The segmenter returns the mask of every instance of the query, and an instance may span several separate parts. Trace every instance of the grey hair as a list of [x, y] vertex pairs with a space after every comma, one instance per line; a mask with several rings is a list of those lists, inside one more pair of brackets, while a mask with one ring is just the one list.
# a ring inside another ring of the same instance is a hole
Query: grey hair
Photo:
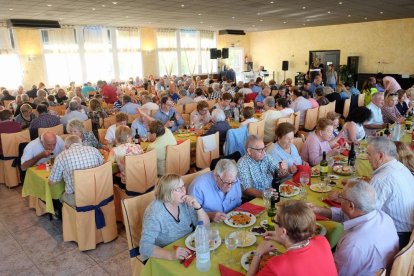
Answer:
[[75, 135], [70, 135], [66, 137], [65, 142], [65, 148], [69, 148], [72, 144], [77, 143], [82, 143], [81, 138]]
[[384, 93], [382, 92], [378, 92], [372, 95], [372, 99], [376, 99], [380, 97], [381, 96], [385, 97], [384, 96]]
[[382, 152], [387, 156], [395, 158], [398, 156], [396, 146], [394, 142], [388, 139], [384, 136], [379, 136], [377, 137], [370, 137], [368, 140], [368, 144], [372, 146], [375, 150], [377, 152]]
[[79, 106], [77, 101], [73, 101], [73, 100], [69, 102], [69, 107], [70, 111], [76, 111], [78, 109], [78, 105]]
[[375, 190], [372, 185], [364, 181], [360, 180], [356, 180], [348, 183], [343, 193], [348, 200], [353, 202], [356, 208], [365, 213], [368, 213], [376, 209], [377, 199], [377, 195]]
[[270, 96], [267, 96], [264, 100], [264, 104], [265, 104], [269, 107], [275, 107], [275, 101], [274, 97]]
[[219, 177], [223, 177], [223, 176], [225, 172], [233, 176], [236, 176], [238, 172], [237, 166], [235, 161], [230, 159], [222, 159], [218, 161], [214, 170], [214, 174], [218, 175]]
[[246, 149], [252, 147], [254, 143], [258, 141], [262, 141], [262, 139], [256, 135], [249, 135], [246, 139]]
[[218, 83], [213, 83], [212, 86], [213, 90], [219, 90], [220, 86], [220, 84]]
[[67, 132], [69, 133], [73, 130], [71, 129], [75, 129], [84, 134], [85, 130], [83, 122], [77, 119], [73, 119], [69, 121], [66, 127]]
[[30, 99], [28, 95], [27, 94], [23, 94], [22, 96], [21, 94], [21, 98], [23, 102], [29, 101]]
[[324, 86], [326, 87], [323, 87], [323, 91], [325, 95], [326, 95], [330, 94], [334, 92], [332, 88], [328, 86]]
[[222, 110], [223, 109], [217, 108], [213, 110], [212, 115], [212, 119], [214, 122], [218, 122], [225, 121], [226, 117], [224, 111]]
[[47, 95], [46, 91], [42, 90], [38, 90], [37, 93], [37, 97], [46, 97]]

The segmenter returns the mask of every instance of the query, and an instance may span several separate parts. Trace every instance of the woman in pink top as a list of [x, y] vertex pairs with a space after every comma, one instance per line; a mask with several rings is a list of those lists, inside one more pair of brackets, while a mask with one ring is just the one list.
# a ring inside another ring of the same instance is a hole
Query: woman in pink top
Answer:
[[[311, 276], [315, 275], [334, 276], [338, 275], [329, 244], [325, 237], [319, 235], [315, 237], [315, 228], [316, 230], [315, 217], [311, 209], [305, 202], [290, 200], [292, 201], [285, 201], [280, 207], [280, 211], [275, 219], [275, 231], [265, 232], [265, 241], [259, 245], [249, 267], [248, 275], [286, 275], [295, 276], [302, 275]], [[274, 249], [274, 244], [270, 241], [275, 241], [286, 247], [286, 252], [278, 256], [271, 257], [259, 272], [259, 266], [262, 256]]]
[[304, 98], [306, 98], [311, 103], [312, 107], [312, 108], [316, 108], [319, 107], [319, 103], [313, 98], [312, 99], [307, 91], [303, 91], [302, 93]]
[[301, 154], [302, 160], [308, 162], [312, 166], [319, 164], [322, 159], [323, 152], [326, 152], [328, 156], [334, 156], [339, 154], [339, 148], [332, 149], [330, 145], [330, 141], [332, 140], [334, 126], [332, 121], [325, 118], [323, 118], [318, 121], [315, 132], [313, 134], [309, 135], [304, 144]]
[[388, 95], [390, 93], [396, 93], [401, 87], [397, 81], [392, 77], [388, 76], [387, 76], [383, 78], [383, 84], [385, 91], [386, 95]]

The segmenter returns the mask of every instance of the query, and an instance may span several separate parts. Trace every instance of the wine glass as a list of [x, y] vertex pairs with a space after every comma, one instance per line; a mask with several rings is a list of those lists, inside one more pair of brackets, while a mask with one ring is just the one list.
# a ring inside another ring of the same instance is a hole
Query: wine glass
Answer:
[[309, 182], [309, 173], [305, 172], [301, 172], [300, 175], [301, 191], [301, 195], [300, 199], [304, 201], [306, 200], [307, 196], [306, 186]]
[[320, 186], [322, 194], [321, 200], [323, 201], [326, 198], [328, 186], [330, 179], [329, 181], [329, 177], [325, 177], [325, 178], [320, 184]]
[[235, 232], [226, 235], [225, 240], [225, 244], [227, 249], [231, 251], [230, 262], [228, 263], [234, 263], [233, 250], [234, 250], [238, 247], [239, 241]]
[[[214, 247], [217, 240], [220, 239], [220, 233], [217, 225], [215, 224], [210, 224], [209, 237], [210, 241], [213, 246]], [[213, 251], [213, 255], [215, 252], [215, 248]]]

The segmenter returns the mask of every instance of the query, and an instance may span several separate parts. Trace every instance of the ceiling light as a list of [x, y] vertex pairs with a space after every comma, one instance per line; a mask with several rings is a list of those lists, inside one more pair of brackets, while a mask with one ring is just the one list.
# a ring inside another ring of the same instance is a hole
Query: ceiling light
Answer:
[[260, 19], [260, 22], [263, 22], [263, 19]]
[[329, 14], [332, 12], [330, 11], [326, 12]]
[[259, 12], [256, 14], [259, 16], [262, 14]]
[[270, 4], [274, 4], [274, 1], [270, 1]]
[[48, 7], [52, 7], [52, 5], [51, 4], [47, 4]]
[[255, 27], [255, 25], [252, 25], [252, 27]]
[[205, 22], [201, 21], [200, 24], [203, 24]]
[[351, 15], [349, 14], [346, 16], [351, 17]]
[[117, 2], [112, 2], [112, 4], [117, 5], [119, 3]]
[[127, 18], [129, 18], [129, 16], [124, 16]]
[[301, 25], [306, 26], [306, 24], [304, 23]]
[[199, 13], [198, 16], [201, 16], [203, 14]]
[[283, 24], [286, 24], [288, 22], [284, 21]]
[[342, 2], [337, 3], [340, 5], [341, 5], [344, 3]]
[[181, 4], [181, 8], [184, 8], [186, 6], [183, 4]]
[[13, 11], [13, 8], [9, 8], [9, 11]]
[[234, 15], [232, 18], [233, 19], [235, 19]]
[[305, 20], [308, 22], [311, 20], [309, 19]]
[[366, 17], [363, 19], [367, 20], [369, 18]]
[[107, 7], [105, 6], [107, 5], [102, 5], [103, 8]]
[[95, 11], [97, 9], [93, 8], [92, 7], [92, 11]]
[[382, 15], [383, 13], [381, 10], [380, 14]]
[[302, 8], [303, 10], [307, 8], [305, 7], [304, 5]]

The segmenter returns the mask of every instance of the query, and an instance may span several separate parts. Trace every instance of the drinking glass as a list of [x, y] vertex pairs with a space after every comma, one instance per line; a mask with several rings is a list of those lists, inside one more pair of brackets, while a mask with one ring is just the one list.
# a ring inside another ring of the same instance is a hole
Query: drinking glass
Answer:
[[140, 137], [143, 142], [146, 142], [148, 137], [147, 134], [142, 134]]
[[263, 196], [264, 204], [266, 209], [270, 208], [270, 199], [273, 193], [273, 188], [266, 188], [263, 192]]
[[309, 173], [305, 172], [301, 172], [300, 175], [300, 181], [301, 185], [300, 198], [301, 200], [306, 201], [307, 195], [306, 185], [309, 183]]
[[231, 233], [227, 235], [226, 234], [225, 240], [225, 244], [227, 249], [231, 251], [229, 263], [234, 263], [235, 261], [233, 255], [233, 250], [235, 250], [238, 246], [239, 242], [236, 233]]
[[[211, 225], [210, 223], [209, 238], [210, 240], [213, 246], [214, 246], [216, 241], [220, 238], [220, 233], [217, 225], [212, 223]], [[215, 248], [212, 253], [214, 254], [215, 252]]]
[[327, 192], [326, 192], [329, 182], [330, 181], [328, 177], [327, 177], [320, 183], [320, 187], [322, 191], [322, 195], [321, 200], [324, 200], [326, 198], [327, 194]]

